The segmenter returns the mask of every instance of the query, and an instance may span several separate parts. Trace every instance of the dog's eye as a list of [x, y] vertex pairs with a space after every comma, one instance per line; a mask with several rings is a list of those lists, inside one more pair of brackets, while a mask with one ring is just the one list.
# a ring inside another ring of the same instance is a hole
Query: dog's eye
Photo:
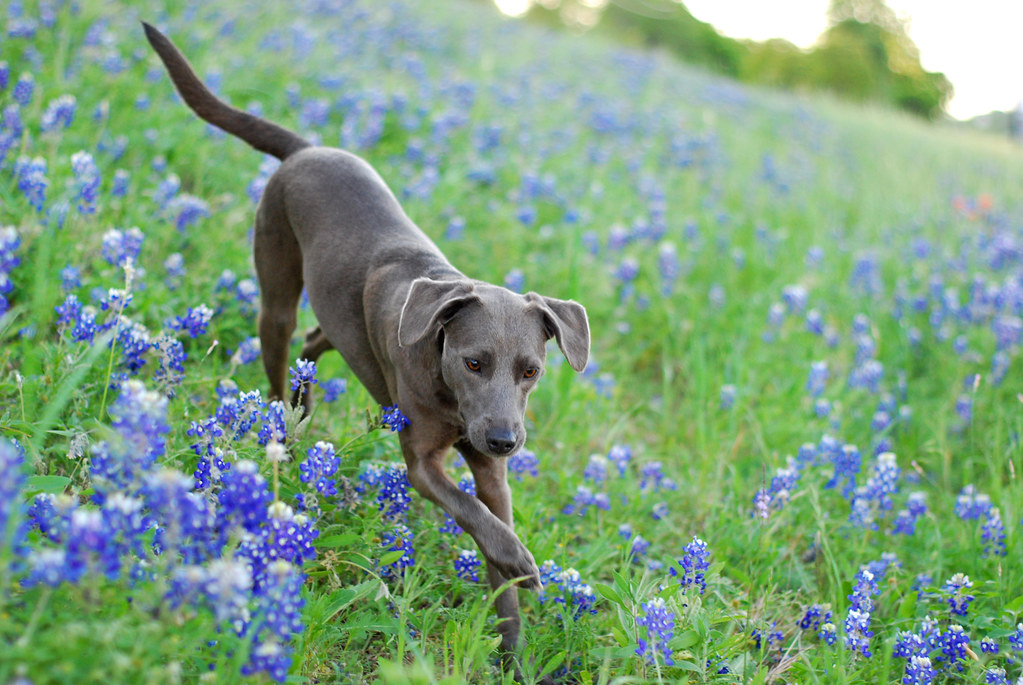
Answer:
[[530, 367], [525, 370], [523, 374], [524, 378], [529, 379], [535, 378], [539, 370], [535, 367]]
[[482, 364], [479, 360], [472, 358], [465, 358], [464, 361], [466, 368], [475, 373], [477, 373], [481, 371]]

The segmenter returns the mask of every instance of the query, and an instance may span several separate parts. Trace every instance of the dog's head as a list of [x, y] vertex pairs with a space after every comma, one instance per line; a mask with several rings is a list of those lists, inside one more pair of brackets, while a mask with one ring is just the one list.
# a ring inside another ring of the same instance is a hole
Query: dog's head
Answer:
[[501, 457], [516, 453], [525, 442], [524, 414], [528, 397], [545, 371], [546, 340], [554, 337], [571, 367], [581, 372], [588, 361], [590, 338], [586, 310], [576, 302], [546, 297], [531, 293], [521, 295], [501, 287], [466, 280], [444, 281], [421, 278], [412, 283], [402, 311], [398, 334], [399, 345], [405, 347], [430, 337], [437, 339], [441, 352], [441, 372], [445, 383], [455, 395], [467, 437], [475, 449], [490, 456]]

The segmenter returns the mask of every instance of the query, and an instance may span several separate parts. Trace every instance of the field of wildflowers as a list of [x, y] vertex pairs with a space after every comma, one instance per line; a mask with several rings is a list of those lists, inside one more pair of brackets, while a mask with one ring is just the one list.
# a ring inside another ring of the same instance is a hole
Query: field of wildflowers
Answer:
[[[497, 634], [479, 555], [454, 521], [410, 491], [394, 433], [405, 426], [400, 407], [377, 407], [336, 355], [292, 364], [292, 387], [315, 396], [310, 417], [265, 399], [248, 234], [256, 201], [276, 164], [198, 120], [180, 102], [142, 35], [140, 19], [166, 30], [220, 96], [321, 142], [354, 150], [373, 162], [419, 225], [472, 277], [579, 301], [588, 308], [594, 339], [592, 363], [580, 378], [552, 350], [547, 377], [531, 400], [529, 448], [510, 458], [518, 531], [541, 565], [544, 590], [523, 596], [525, 680], [550, 674], [561, 682], [1020, 683], [1023, 679], [1023, 568], [1020, 557], [1023, 303], [1023, 153], [992, 141], [878, 112], [747, 89], [650, 55], [499, 19], [486, 4], [300, 0], [270, 10], [232, 1], [151, 3], [9, 0], [0, 20], [0, 683], [237, 681], [463, 683], [512, 682], [495, 661]], [[472, 476], [453, 454], [450, 474], [464, 491], [475, 492]]]

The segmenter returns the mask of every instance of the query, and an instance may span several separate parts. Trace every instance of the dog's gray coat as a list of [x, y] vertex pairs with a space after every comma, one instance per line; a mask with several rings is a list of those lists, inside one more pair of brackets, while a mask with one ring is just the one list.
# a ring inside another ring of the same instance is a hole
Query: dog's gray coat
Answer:
[[[398, 435], [412, 486], [441, 507], [475, 540], [487, 562], [488, 578], [494, 590], [513, 578], [529, 589], [539, 587], [539, 572], [532, 556], [514, 532], [505, 456], [515, 453], [525, 441], [523, 418], [528, 397], [544, 370], [546, 340], [554, 337], [573, 369], [582, 371], [589, 355], [589, 326], [584, 308], [577, 303], [528, 293], [523, 295], [463, 276], [406, 214], [373, 167], [357, 156], [335, 148], [315, 147], [286, 129], [232, 107], [215, 97], [200, 81], [182, 54], [164, 35], [146, 23], [147, 38], [165, 64], [182, 98], [200, 117], [283, 161], [266, 185], [257, 212], [254, 235], [255, 264], [261, 293], [259, 335], [272, 398], [283, 398], [289, 363], [289, 345], [295, 328], [298, 301], [304, 286], [320, 327], [309, 333], [301, 356], [310, 360], [335, 347], [377, 402], [383, 405], [397, 404], [411, 423]], [[515, 586], [496, 597], [503, 650], [515, 650], [521, 628]], [[443, 459], [453, 444], [463, 455], [476, 479], [477, 497], [461, 492], [444, 472]]]

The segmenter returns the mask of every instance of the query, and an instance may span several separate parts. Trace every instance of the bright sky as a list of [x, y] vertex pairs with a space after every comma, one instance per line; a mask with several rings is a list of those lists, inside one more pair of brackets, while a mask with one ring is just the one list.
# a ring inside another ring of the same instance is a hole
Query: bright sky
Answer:
[[[901, 17], [909, 19], [909, 35], [920, 50], [922, 64], [926, 70], [943, 72], [956, 89], [949, 107], [951, 116], [963, 119], [992, 111], [1014, 109], [1023, 99], [1023, 75], [1020, 70], [1023, 54], [1023, 0], [888, 0], [887, 4]], [[695, 17], [711, 24], [726, 36], [759, 40], [777, 37], [784, 38], [801, 47], [810, 47], [825, 28], [828, 0], [682, 0]], [[524, 12], [534, 0], [494, 0], [509, 15]], [[588, 0], [598, 5], [607, 0]]]
[[[920, 50], [922, 66], [927, 70], [943, 72], [956, 89], [949, 107], [950, 115], [959, 118], [968, 118], [994, 110], [1012, 110], [1023, 98], [1023, 75], [1020, 71], [1023, 22], [1023, 3], [1019, 0], [972, 0], [968, 2], [949, 0], [888, 0], [887, 4], [902, 18], [909, 18], [909, 35]], [[713, 25], [724, 35], [759, 40], [775, 37], [785, 38], [801, 47], [810, 47], [826, 26], [827, 0], [683, 0], [694, 16]]]

